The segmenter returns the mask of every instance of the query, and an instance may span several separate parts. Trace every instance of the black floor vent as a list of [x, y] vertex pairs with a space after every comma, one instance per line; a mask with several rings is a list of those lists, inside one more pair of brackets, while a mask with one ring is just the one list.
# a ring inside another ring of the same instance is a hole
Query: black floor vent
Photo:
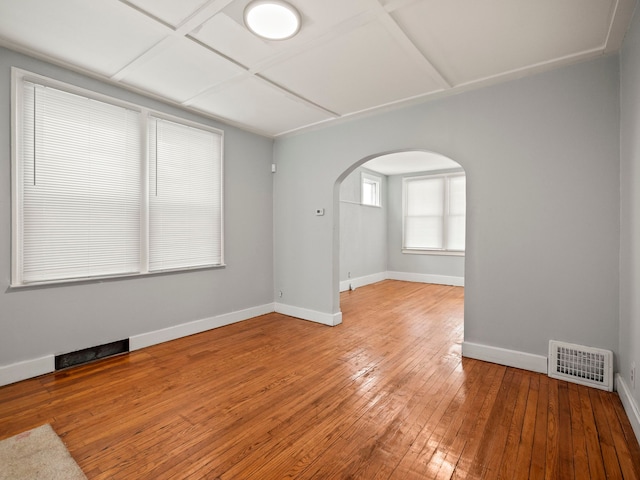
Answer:
[[129, 339], [125, 339], [106, 344], [55, 356], [55, 369], [58, 370], [74, 366], [91, 362], [100, 359], [122, 353], [129, 352]]

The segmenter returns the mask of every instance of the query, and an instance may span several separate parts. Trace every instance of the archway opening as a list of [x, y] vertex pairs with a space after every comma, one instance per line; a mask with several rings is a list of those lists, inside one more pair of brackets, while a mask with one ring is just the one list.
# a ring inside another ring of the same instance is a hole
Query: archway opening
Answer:
[[335, 232], [339, 255], [336, 275], [339, 279], [338, 300], [341, 292], [352, 290], [387, 279], [458, 286], [464, 286], [464, 275], [466, 232], [466, 174], [461, 164], [442, 154], [424, 150], [386, 152], [361, 159], [341, 175], [336, 182], [338, 216]]

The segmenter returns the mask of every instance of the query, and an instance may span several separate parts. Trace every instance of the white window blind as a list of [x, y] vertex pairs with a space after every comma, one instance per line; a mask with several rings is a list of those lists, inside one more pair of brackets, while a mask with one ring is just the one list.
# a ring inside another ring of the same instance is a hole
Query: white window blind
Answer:
[[465, 247], [466, 184], [464, 175], [438, 175], [422, 177], [410, 177], [404, 179], [404, 249], [454, 251], [464, 251]]
[[14, 121], [12, 184], [12, 286], [130, 275], [223, 265], [223, 192], [222, 163], [223, 133], [213, 128], [147, 110], [142, 107], [14, 69], [13, 115]]
[[405, 244], [405, 248], [424, 249], [443, 249], [443, 227], [444, 183], [442, 178], [426, 178], [407, 181], [406, 188]]
[[448, 177], [448, 204], [447, 227], [447, 249], [452, 250], [465, 250], [466, 199], [466, 178], [463, 174], [459, 176], [452, 176]]
[[21, 283], [130, 273], [139, 271], [140, 247], [140, 154], [139, 113], [131, 110], [40, 85], [23, 82], [23, 118], [22, 155], [20, 159], [22, 216], [20, 238]]
[[150, 184], [149, 189], [149, 271], [222, 264], [221, 226], [221, 134], [180, 124], [151, 116], [149, 123]]

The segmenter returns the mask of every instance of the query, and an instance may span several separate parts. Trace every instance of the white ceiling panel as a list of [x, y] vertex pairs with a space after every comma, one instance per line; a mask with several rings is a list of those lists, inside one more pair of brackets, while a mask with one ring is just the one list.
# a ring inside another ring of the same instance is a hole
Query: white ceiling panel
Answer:
[[1, 0], [0, 5], [0, 36], [10, 42], [51, 57], [103, 75], [110, 76], [160, 40], [168, 33], [168, 29], [139, 12], [115, 0], [88, 1], [84, 0], [25, 0], [13, 1]]
[[261, 131], [274, 135], [292, 130], [303, 124], [307, 125], [320, 122], [331, 118], [329, 114], [295, 99], [274, 87], [254, 77], [248, 75], [242, 80], [225, 85], [224, 87], [202, 95], [195, 99], [190, 105], [200, 110], [229, 119], [237, 123], [253, 126]]
[[466, 83], [534, 65], [552, 61], [583, 52], [604, 47], [607, 35], [615, 0], [487, 0], [470, 2], [466, 0], [422, 0], [408, 5], [393, 12], [394, 18], [420, 50], [454, 85]]
[[161, 20], [175, 27], [205, 4], [209, 0], [125, 0], [130, 4], [134, 5]]
[[164, 96], [175, 101], [182, 102], [187, 100], [214, 85], [218, 84], [244, 72], [242, 68], [222, 57], [192, 41], [184, 38], [176, 38], [156, 54], [150, 55], [150, 59], [126, 74], [123, 82]]
[[199, 28], [189, 34], [210, 47], [248, 67], [276, 53], [275, 42], [268, 42], [252, 34], [243, 26], [224, 13], [219, 13], [206, 22]]
[[426, 72], [420, 64], [416, 64], [411, 57], [379, 22], [372, 22], [331, 40], [263, 71], [266, 77], [314, 102], [340, 114], [347, 114], [390, 103], [440, 90], [439, 86]]

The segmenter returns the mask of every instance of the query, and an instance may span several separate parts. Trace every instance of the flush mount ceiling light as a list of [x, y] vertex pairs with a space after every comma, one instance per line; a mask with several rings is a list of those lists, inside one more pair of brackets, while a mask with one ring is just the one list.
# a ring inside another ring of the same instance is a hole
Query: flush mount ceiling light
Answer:
[[254, 0], [248, 4], [244, 11], [244, 21], [246, 26], [255, 34], [263, 38], [270, 40], [282, 40], [290, 38], [297, 34], [300, 29], [301, 21], [300, 15], [294, 7], [284, 1], [276, 0]]

